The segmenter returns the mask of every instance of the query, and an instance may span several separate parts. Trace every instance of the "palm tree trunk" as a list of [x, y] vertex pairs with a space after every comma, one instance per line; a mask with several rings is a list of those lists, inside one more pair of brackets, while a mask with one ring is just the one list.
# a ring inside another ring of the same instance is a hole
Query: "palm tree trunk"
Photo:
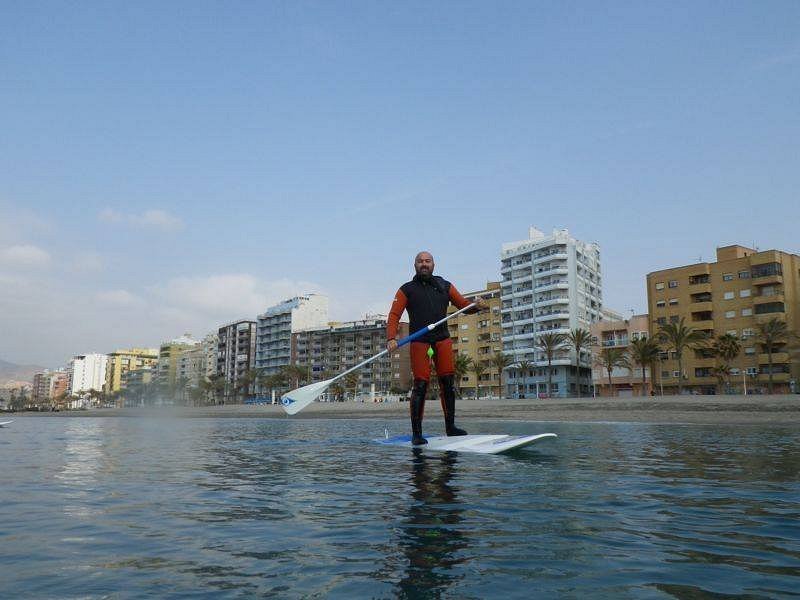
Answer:
[[644, 397], [646, 396], [646, 370], [644, 365], [642, 365], [642, 385], [641, 396]]
[[679, 373], [678, 378], [678, 395], [682, 395], [683, 388], [682, 379], [683, 375], [682, 368], [682, 355], [678, 354], [677, 358], [679, 369], [678, 368]]
[[577, 369], [577, 390], [578, 398], [582, 397], [581, 383], [580, 360], [580, 347], [576, 348], [577, 359], [576, 357]]
[[551, 361], [552, 360], [548, 359], [548, 380], [547, 395], [549, 399], [552, 395], [552, 368]]
[[768, 348], [768, 363], [769, 367], [768, 386], [768, 393], [771, 394], [773, 393], [773, 377], [772, 354], [772, 348], [770, 345]]
[[608, 378], [609, 384], [609, 397], [613, 397], [614, 396], [614, 392], [613, 387], [611, 373], [612, 375], [612, 369], [607, 369]]

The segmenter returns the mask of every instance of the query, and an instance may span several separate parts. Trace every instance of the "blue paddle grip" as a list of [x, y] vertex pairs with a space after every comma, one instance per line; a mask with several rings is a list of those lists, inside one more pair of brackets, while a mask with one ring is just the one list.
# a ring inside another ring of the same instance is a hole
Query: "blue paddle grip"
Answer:
[[425, 327], [402, 339], [398, 341], [398, 347], [405, 345], [423, 336], [429, 332], [429, 328]]

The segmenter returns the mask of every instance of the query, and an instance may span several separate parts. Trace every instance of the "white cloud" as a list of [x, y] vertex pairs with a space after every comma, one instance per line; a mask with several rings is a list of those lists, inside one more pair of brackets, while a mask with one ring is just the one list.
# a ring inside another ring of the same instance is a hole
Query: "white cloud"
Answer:
[[130, 307], [143, 306], [146, 302], [141, 298], [124, 289], [118, 289], [116, 290], [108, 290], [97, 293], [96, 297], [102, 304], [119, 307]]
[[70, 266], [74, 271], [83, 272], [96, 272], [101, 271], [104, 267], [104, 261], [101, 255], [91, 252], [85, 252], [77, 255], [72, 261]]
[[141, 214], [123, 213], [107, 207], [98, 214], [98, 219], [104, 222], [113, 223], [125, 223], [137, 226], [151, 228], [160, 229], [164, 231], [176, 231], [184, 228], [184, 223], [180, 218], [160, 209], [150, 209], [146, 210]]
[[15, 268], [40, 268], [48, 266], [52, 260], [49, 253], [35, 245], [27, 244], [21, 244], [8, 247], [0, 250], [0, 265]]

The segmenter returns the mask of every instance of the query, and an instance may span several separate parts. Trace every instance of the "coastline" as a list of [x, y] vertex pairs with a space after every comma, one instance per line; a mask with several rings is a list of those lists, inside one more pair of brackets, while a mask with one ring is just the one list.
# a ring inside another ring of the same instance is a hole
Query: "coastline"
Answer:
[[[638, 398], [582, 398], [471, 400], [458, 400], [457, 405], [457, 418], [468, 421], [483, 420], [499, 420], [545, 422], [625, 422], [703, 424], [747, 424], [800, 425], [800, 395], [752, 395], [748, 396], [673, 396]], [[407, 418], [409, 404], [405, 402], [383, 403], [344, 402], [340, 403], [315, 403], [290, 418], [278, 405], [231, 405], [200, 407], [93, 409], [82, 411], [2, 413], [3, 418], [11, 419], [23, 416], [79, 418], [116, 417], [241, 418], [328, 419], [350, 419]], [[442, 412], [438, 401], [430, 400], [426, 404], [426, 419], [442, 419]]]

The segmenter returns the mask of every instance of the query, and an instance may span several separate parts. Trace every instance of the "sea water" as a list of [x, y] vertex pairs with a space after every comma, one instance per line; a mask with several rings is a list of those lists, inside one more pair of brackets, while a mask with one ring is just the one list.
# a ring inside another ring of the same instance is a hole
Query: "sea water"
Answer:
[[[493, 456], [422, 451], [376, 445], [372, 439], [407, 432], [403, 420], [175, 419], [19, 417], [0, 431], [0, 598], [255, 598], [588, 598], [775, 598], [800, 596], [800, 427], [545, 423], [461, 421], [473, 433], [531, 434], [552, 431], [560, 436], [510, 454]], [[426, 431], [439, 434], [442, 424], [430, 419]]]

